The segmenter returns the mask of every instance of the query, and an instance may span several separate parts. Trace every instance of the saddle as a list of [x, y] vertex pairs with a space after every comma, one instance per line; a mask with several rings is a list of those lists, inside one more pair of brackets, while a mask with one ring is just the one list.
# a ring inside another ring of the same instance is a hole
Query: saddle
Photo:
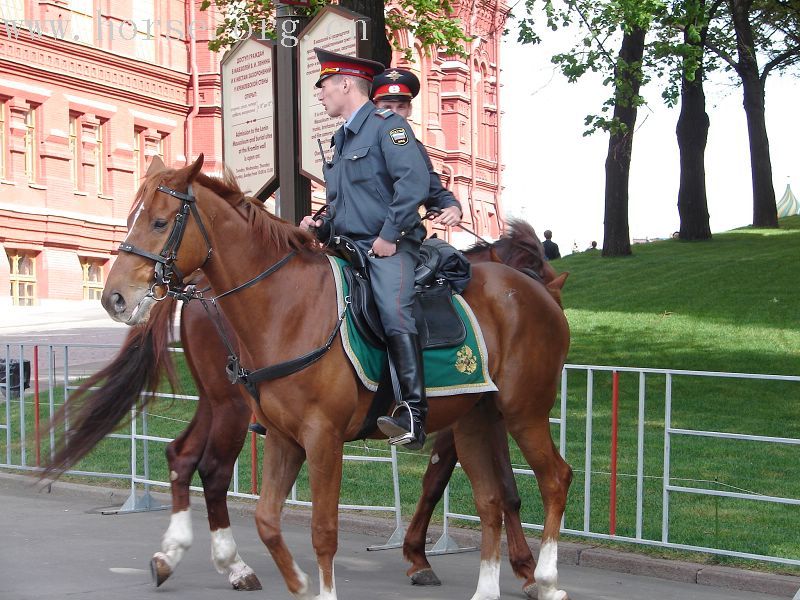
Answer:
[[[420, 252], [420, 261], [415, 270], [415, 299], [414, 314], [420, 342], [423, 349], [455, 346], [463, 343], [466, 337], [466, 329], [453, 306], [451, 281], [455, 282], [457, 292], [463, 290], [470, 275], [470, 264], [457, 250], [442, 240], [430, 239], [423, 242]], [[348, 310], [357, 330], [369, 344], [379, 348], [385, 347], [386, 339], [369, 281], [368, 260], [366, 254], [350, 239], [344, 236], [334, 236], [331, 247], [350, 264], [344, 268], [344, 277], [348, 285], [350, 300]]]

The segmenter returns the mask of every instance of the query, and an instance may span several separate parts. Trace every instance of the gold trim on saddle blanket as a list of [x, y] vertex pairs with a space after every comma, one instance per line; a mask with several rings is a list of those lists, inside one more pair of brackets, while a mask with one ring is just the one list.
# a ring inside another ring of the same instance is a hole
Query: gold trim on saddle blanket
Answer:
[[[480, 368], [481, 382], [462, 382], [452, 385], [431, 386], [426, 384], [426, 394], [431, 397], [498, 391], [488, 372], [488, 354], [484, 338], [479, 324], [472, 310], [464, 299], [459, 295], [454, 295], [454, 299], [468, 319], [467, 328], [471, 327], [475, 337], [477, 348], [472, 348], [464, 343], [455, 353], [453, 370], [466, 376], [474, 377], [476, 370]], [[340, 331], [343, 348], [362, 384], [371, 391], [377, 391], [378, 381], [367, 373], [351, 342], [351, 333], [347, 323], [350, 319], [349, 313]], [[340, 315], [345, 303], [341, 271], [336, 258], [328, 255], [336, 286], [337, 308]], [[424, 352], [424, 356], [431, 352], [436, 352], [440, 350], [429, 350]], [[452, 352], [453, 348], [447, 349]]]

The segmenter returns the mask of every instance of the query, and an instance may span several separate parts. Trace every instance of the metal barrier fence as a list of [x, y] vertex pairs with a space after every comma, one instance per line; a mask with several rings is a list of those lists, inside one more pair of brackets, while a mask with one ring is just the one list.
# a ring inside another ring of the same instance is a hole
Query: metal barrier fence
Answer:
[[[30, 343], [5, 344], [6, 376], [0, 390], [6, 399], [4, 421], [0, 426], [0, 431], [5, 431], [5, 458], [0, 467], [34, 471], [40, 469], [42, 441], [40, 437], [40, 379], [47, 379], [47, 414], [50, 419], [71, 392], [78, 389], [73, 380], [88, 377], [97, 367], [78, 372], [70, 366], [70, 356], [81, 350], [95, 350], [116, 351], [119, 346], [104, 344], [74, 344], [46, 345]], [[128, 473], [109, 471], [68, 470], [68, 474], [129, 481], [131, 493], [120, 509], [105, 511], [109, 513], [137, 512], [169, 508], [158, 503], [150, 494], [150, 486], [170, 488], [168, 479], [155, 479], [151, 474], [150, 443], [167, 444], [175, 438], [150, 434], [149, 421], [155, 416], [146, 409], [139, 413], [134, 408], [131, 412], [129, 433], [110, 433], [106, 440], [125, 440], [129, 445]], [[385, 544], [370, 546], [371, 550], [401, 547], [405, 532], [401, 514], [399, 481], [396, 448], [386, 449], [385, 456], [343, 455], [346, 462], [388, 463], [393, 487], [393, 505], [339, 504], [339, 509], [393, 513], [397, 527]], [[258, 442], [256, 434], [249, 434], [250, 440], [235, 463], [229, 496], [243, 498], [258, 499]], [[16, 363], [21, 365], [30, 360], [33, 392], [26, 395], [24, 381], [14, 379], [10, 374]], [[28, 456], [28, 434], [27, 403], [31, 403], [35, 417], [33, 427], [35, 457], [32, 462]], [[249, 458], [250, 491], [244, 491], [240, 485], [242, 455]], [[199, 397], [194, 395], [155, 393], [156, 398], [178, 401], [198, 402]], [[297, 483], [294, 484], [286, 504], [310, 506], [310, 502], [298, 499]], [[52, 457], [55, 447], [55, 433], [50, 431], [47, 447]], [[17, 443], [13, 440], [14, 420], [19, 422]], [[17, 419], [12, 419], [12, 405], [16, 405]], [[190, 490], [202, 492], [202, 486], [190, 486]], [[164, 462], [163, 454], [159, 453], [157, 460]], [[64, 427], [68, 429], [69, 419], [67, 414]], [[182, 353], [182, 349], [174, 347], [173, 352]], [[41, 363], [46, 365], [43, 378]], [[17, 456], [11, 451], [15, 448], [19, 448]], [[56, 396], [61, 394], [60, 402], [56, 402]], [[183, 424], [188, 425], [189, 420], [181, 420]]]
[[[645, 545], [700, 552], [800, 566], [800, 559], [790, 557], [739, 551], [703, 545], [671, 542], [670, 503], [673, 495], [680, 494], [751, 501], [760, 504], [778, 504], [795, 507], [800, 505], [800, 498], [755, 493], [746, 490], [734, 491], [711, 489], [706, 486], [675, 485], [679, 478], [699, 484], [720, 482], [698, 479], [672, 477], [671, 470], [673, 457], [672, 442], [677, 437], [728, 440], [795, 447], [800, 446], [800, 439], [742, 433], [673, 427], [673, 381], [677, 377], [741, 379], [793, 383], [796, 390], [794, 400], [800, 399], [800, 376], [792, 376], [582, 365], [567, 364], [562, 372], [561, 389], [561, 418], [550, 420], [559, 426], [560, 451], [566, 460], [567, 419], [565, 410], [572, 373], [585, 372], [586, 380], [585, 403], [586, 409], [585, 432], [585, 452], [583, 458], [583, 515], [581, 527], [567, 527], [562, 520], [561, 532], [582, 537], [628, 542]], [[663, 456], [661, 480], [661, 509], [660, 536], [648, 536], [643, 532], [645, 521], [645, 479], [649, 477], [645, 473], [645, 419], [647, 376], [663, 376], [665, 383], [663, 398]], [[612, 377], [611, 393], [610, 472], [602, 475], [610, 475], [608, 530], [602, 531], [592, 523], [593, 472], [593, 436], [595, 376], [598, 372], [610, 373]], [[619, 474], [617, 466], [619, 391], [619, 373], [638, 374], [638, 394], [636, 428], [636, 473]], [[634, 476], [636, 483], [635, 506], [635, 531], [633, 535], [621, 535], [616, 532], [617, 497], [617, 482], [620, 475]], [[479, 521], [477, 516], [450, 511], [449, 485], [444, 496], [444, 533], [434, 546], [437, 553], [462, 550], [447, 535], [448, 522], [452, 519]], [[793, 515], [795, 526], [785, 531], [786, 537], [793, 540], [796, 526], [800, 524], [800, 511]], [[514, 474], [536, 477], [531, 469], [514, 468]], [[523, 522], [523, 528], [543, 530], [542, 523]], [[800, 451], [790, 464], [796, 467], [800, 462]], [[798, 476], [786, 473], [787, 479], [796, 480]], [[800, 488], [795, 487], [796, 495], [800, 497]]]
[[[671, 522], [673, 498], [691, 497], [736, 500], [758, 503], [759, 508], [765, 505], [799, 506], [800, 490], [793, 486], [794, 496], [754, 492], [750, 490], [711, 489], [710, 485], [734, 487], [729, 483], [714, 481], [683, 472], [673, 473], [676, 455], [672, 444], [687, 440], [717, 440], [759, 444], [759, 452], [768, 446], [799, 447], [800, 439], [738, 432], [674, 426], [675, 408], [672, 388], [676, 378], [713, 380], [730, 379], [792, 384], [796, 399], [800, 376], [787, 376], [581, 365], [566, 365], [563, 371], [557, 417], [551, 419], [562, 456], [573, 461], [576, 477], [571, 493], [568, 509], [578, 502], [581, 509], [565, 516], [561, 532], [587, 538], [596, 538], [796, 565], [800, 565], [800, 559], [768, 553], [745, 552], [705, 544], [676, 542]], [[40, 463], [39, 380], [47, 381], [47, 414], [54, 415], [58, 395], [65, 399], [75, 387], [69, 382], [77, 376], [89, 375], [70, 368], [70, 356], [84, 348], [116, 349], [109, 345], [57, 345], [5, 344], [5, 418], [0, 430], [5, 432], [5, 452], [0, 467], [35, 470]], [[149, 494], [150, 486], [169, 487], [168, 480], [155, 478], [150, 471], [149, 444], [171, 442], [171, 437], [151, 435], [149, 423], [153, 413], [131, 414], [130, 433], [114, 433], [107, 437], [130, 444], [128, 472], [99, 472], [75, 470], [69, 473], [130, 481], [131, 494], [121, 511], [160, 509]], [[341, 504], [340, 509], [393, 512], [397, 527], [387, 543], [373, 549], [400, 547], [404, 531], [401, 513], [397, 452], [393, 449], [384, 456], [345, 455], [345, 460], [390, 463], [394, 502], [391, 506]], [[229, 496], [257, 499], [255, 436], [251, 436], [251, 446], [244, 450], [236, 466]], [[444, 553], [463, 550], [447, 535], [451, 519], [477, 521], [476, 515], [453, 509], [449, 485], [444, 495], [444, 526], [442, 535], [428, 553]], [[617, 517], [619, 478], [635, 480], [635, 494], [629, 494], [621, 504], [628, 509], [628, 533], [618, 531]], [[17, 382], [16, 396], [11, 385], [11, 360], [32, 360], [32, 393], [25, 394], [24, 381]], [[623, 459], [635, 467], [620, 471], [617, 460], [620, 446], [620, 393], [628, 399], [622, 406], [629, 416], [623, 428]], [[251, 491], [242, 490], [239, 461], [249, 453]], [[597, 448], [609, 441], [608, 471], [598, 470], [593, 464], [602, 457]], [[528, 486], [532, 470], [515, 465], [519, 486]], [[604, 515], [606, 500], [596, 480], [608, 478], [608, 517]], [[158, 394], [176, 401], [197, 401], [197, 396]], [[29, 460], [27, 432], [32, 429], [35, 460]], [[299, 499], [296, 485], [287, 502], [299, 505], [311, 505]], [[32, 427], [28, 421], [26, 405], [32, 402], [35, 422]], [[542, 530], [541, 522], [523, 522], [525, 528]], [[658, 482], [661, 488], [647, 495], [646, 486]], [[52, 431], [45, 446], [52, 452], [55, 440]], [[595, 421], [609, 422], [607, 427], [594, 428]], [[800, 464], [800, 454], [792, 455], [793, 465]], [[620, 385], [620, 375], [629, 379], [626, 385]], [[800, 523], [797, 513], [791, 514], [795, 524]], [[585, 407], [585, 417], [575, 418]], [[651, 458], [655, 447], [659, 460]], [[696, 485], [678, 485], [682, 480]], [[663, 384], [663, 392], [652, 393]], [[192, 486], [191, 490], [202, 491], [202, 487]], [[46, 364], [43, 377], [40, 363]], [[795, 527], [786, 536], [794, 537]]]

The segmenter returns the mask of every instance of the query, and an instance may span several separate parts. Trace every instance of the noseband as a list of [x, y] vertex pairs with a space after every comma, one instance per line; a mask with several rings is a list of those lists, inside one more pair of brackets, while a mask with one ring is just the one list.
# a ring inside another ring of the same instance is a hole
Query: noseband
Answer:
[[[157, 255], [146, 251], [126, 242], [120, 243], [119, 250], [144, 257], [155, 262], [154, 281], [150, 288], [148, 295], [159, 302], [170, 295], [170, 285], [179, 287], [184, 276], [175, 263], [190, 215], [194, 216], [195, 220], [207, 246], [207, 253], [203, 265], [208, 261], [212, 254], [212, 249], [207, 232], [203, 224], [196, 206], [196, 199], [193, 194], [191, 184], [188, 185], [187, 194], [162, 185], [157, 186], [157, 191], [165, 193], [182, 201], [182, 207], [175, 217], [173, 227], [161, 252]], [[156, 294], [156, 288], [165, 288], [165, 292], [161, 297]]]

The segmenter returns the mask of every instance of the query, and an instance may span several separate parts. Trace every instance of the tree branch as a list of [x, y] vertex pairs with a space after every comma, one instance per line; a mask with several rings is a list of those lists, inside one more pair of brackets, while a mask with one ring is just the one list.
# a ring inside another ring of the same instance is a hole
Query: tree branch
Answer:
[[725, 62], [732, 68], [738, 72], [739, 66], [738, 62], [727, 52], [722, 48], [716, 45], [712, 40], [706, 39], [705, 46], [712, 52]]
[[763, 86], [768, 75], [771, 70], [779, 66], [783, 63], [790, 63], [792, 57], [800, 57], [800, 46], [795, 46], [788, 49], [784, 52], [776, 56], [765, 65], [760, 78]]

